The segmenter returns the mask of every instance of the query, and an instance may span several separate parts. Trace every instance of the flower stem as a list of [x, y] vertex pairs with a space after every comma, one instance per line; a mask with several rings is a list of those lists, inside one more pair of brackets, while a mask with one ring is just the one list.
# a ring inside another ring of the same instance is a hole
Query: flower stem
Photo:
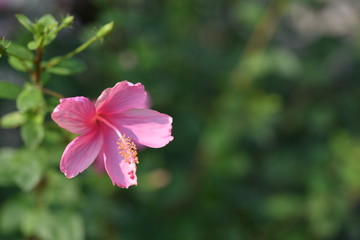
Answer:
[[56, 92], [42, 87], [41, 90], [42, 92], [48, 95], [58, 98], [64, 98], [64, 95], [61, 94]]
[[88, 40], [77, 48], [64, 56], [56, 57], [50, 60], [43, 68], [44, 69], [46, 69], [54, 66], [65, 60], [66, 60], [78, 54], [84, 50], [89, 46], [96, 41], [100, 39], [100, 37], [96, 36], [94, 36]]

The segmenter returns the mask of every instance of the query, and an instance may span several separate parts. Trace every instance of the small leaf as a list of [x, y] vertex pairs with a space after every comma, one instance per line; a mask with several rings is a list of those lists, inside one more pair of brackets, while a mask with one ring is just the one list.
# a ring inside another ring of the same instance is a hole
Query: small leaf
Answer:
[[42, 40], [42, 38], [39, 38], [39, 39], [31, 41], [27, 44], [28, 49], [32, 50], [36, 50], [41, 44]]
[[23, 113], [19, 112], [12, 112], [7, 114], [0, 119], [0, 126], [4, 128], [15, 128], [20, 126], [26, 122], [26, 117]]
[[12, 198], [4, 204], [3, 205], [1, 209], [0, 220], [1, 233], [10, 233], [14, 232], [19, 229], [21, 223], [23, 218], [24, 214], [28, 211], [33, 207], [29, 202], [29, 201], [22, 196], [23, 197]]
[[39, 151], [32, 151], [24, 149], [17, 152], [14, 157], [12, 163], [13, 172], [17, 173], [13, 175], [14, 181], [22, 190], [27, 192], [32, 190], [40, 181], [43, 173], [43, 168], [41, 164], [44, 158], [43, 154]]
[[8, 61], [9, 65], [13, 67], [16, 70], [26, 72], [31, 69], [32, 69], [32, 62], [27, 60], [20, 59], [12, 56], [9, 56]]
[[[71, 205], [76, 204], [80, 196], [80, 192], [78, 191], [79, 185], [78, 187], [78, 182], [71, 182], [62, 175], [59, 174], [58, 170], [53, 169], [52, 171], [47, 171], [47, 188], [43, 190], [45, 191], [43, 196], [45, 201], [49, 202], [50, 204], [61, 205]], [[64, 148], [58, 148], [57, 150], [53, 150], [48, 160], [53, 162], [50, 164], [54, 164], [58, 165], [58, 162], [61, 157]], [[58, 198], [59, 194], [61, 194], [62, 198]]]
[[38, 88], [33, 86], [31, 84], [27, 84], [24, 89], [19, 95], [16, 101], [16, 103], [17, 107], [20, 112], [25, 112], [31, 109], [41, 108], [40, 107], [44, 105], [44, 100], [42, 92]]
[[48, 212], [42, 216], [42, 221], [39, 221], [37, 225], [38, 232], [37, 233], [42, 239], [57, 240], [67, 239], [68, 240], [79, 240], [84, 239], [85, 234], [84, 233], [84, 226], [83, 219], [78, 215], [71, 212], [62, 212], [55, 214]]
[[21, 91], [21, 88], [17, 85], [13, 83], [1, 81], [0, 84], [0, 98], [8, 99], [11, 100], [15, 100]]
[[26, 59], [28, 60], [32, 60], [34, 56], [33, 53], [26, 48], [22, 46], [12, 43], [7, 47], [6, 52], [10, 55], [14, 55], [20, 58]]
[[46, 70], [49, 72], [57, 75], [61, 75], [66, 76], [75, 74], [83, 72], [85, 70], [86, 66], [82, 61], [74, 59], [68, 59]]
[[30, 42], [29, 41], [28, 48], [30, 49], [34, 49], [48, 45], [50, 43], [56, 38], [58, 30], [58, 23], [55, 18], [51, 15], [47, 14], [43, 16], [34, 24], [36, 31], [34, 38], [34, 41]]
[[44, 131], [43, 122], [35, 119], [30, 119], [29, 121], [24, 124], [21, 128], [21, 135], [22, 139], [27, 147], [31, 149], [35, 149], [42, 141], [44, 137]]
[[41, 26], [45, 29], [46, 28], [50, 29], [57, 25], [58, 23], [56, 19], [50, 14], [47, 14], [43, 16], [36, 22], [36, 25], [40, 25]]
[[28, 30], [31, 32], [33, 32], [33, 22], [28, 19], [25, 15], [20, 14], [16, 14], [15, 16], [20, 23]]
[[44, 46], [49, 45], [57, 36], [57, 32], [55, 28], [54, 30], [53, 30], [47, 34], [44, 38], [44, 43], [42, 45]]
[[12, 173], [11, 162], [16, 152], [16, 150], [12, 148], [1, 148], [0, 151], [0, 166], [1, 164], [0, 171], [0, 185], [7, 185], [11, 183], [12, 183], [13, 174]]
[[[23, 234], [28, 237], [30, 237], [37, 233], [36, 232], [38, 225], [41, 221], [44, 221], [44, 215], [45, 209], [41, 208], [37, 209], [38, 208], [32, 208], [34, 209], [30, 209], [24, 213], [20, 223], [20, 229]], [[47, 220], [46, 218], [45, 222]]]

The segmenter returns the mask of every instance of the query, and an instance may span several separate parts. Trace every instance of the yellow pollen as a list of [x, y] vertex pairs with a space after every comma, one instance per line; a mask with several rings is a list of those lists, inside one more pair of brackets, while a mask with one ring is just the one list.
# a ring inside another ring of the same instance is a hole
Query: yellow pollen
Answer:
[[119, 152], [124, 158], [125, 162], [126, 162], [129, 164], [133, 163], [137, 164], [139, 163], [137, 155], [137, 148], [135, 144], [131, 139], [130, 137], [127, 137], [124, 133], [120, 139], [119, 137], [119, 142], [115, 142], [119, 145], [118, 148]]

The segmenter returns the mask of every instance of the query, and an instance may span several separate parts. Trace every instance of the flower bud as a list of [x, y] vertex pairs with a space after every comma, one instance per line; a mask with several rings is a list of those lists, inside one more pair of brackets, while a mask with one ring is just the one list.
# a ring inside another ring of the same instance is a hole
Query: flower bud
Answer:
[[97, 37], [102, 38], [109, 34], [113, 29], [114, 24], [115, 23], [111, 22], [105, 25], [97, 31], [96, 35]]
[[68, 26], [72, 24], [74, 20], [74, 17], [70, 15], [66, 16], [62, 21], [62, 25], [64, 26]]

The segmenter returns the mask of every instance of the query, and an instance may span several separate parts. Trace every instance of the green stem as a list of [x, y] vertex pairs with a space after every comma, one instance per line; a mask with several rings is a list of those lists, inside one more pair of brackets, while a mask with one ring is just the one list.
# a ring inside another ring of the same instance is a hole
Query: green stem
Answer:
[[78, 54], [84, 50], [93, 43], [98, 40], [102, 38], [94, 35], [93, 37], [71, 52], [63, 56], [53, 58], [42, 68], [45, 69], [46, 69], [54, 66], [65, 60], [66, 60]]
[[41, 90], [42, 92], [48, 95], [58, 98], [64, 98], [64, 95], [61, 94], [56, 92], [42, 87]]

